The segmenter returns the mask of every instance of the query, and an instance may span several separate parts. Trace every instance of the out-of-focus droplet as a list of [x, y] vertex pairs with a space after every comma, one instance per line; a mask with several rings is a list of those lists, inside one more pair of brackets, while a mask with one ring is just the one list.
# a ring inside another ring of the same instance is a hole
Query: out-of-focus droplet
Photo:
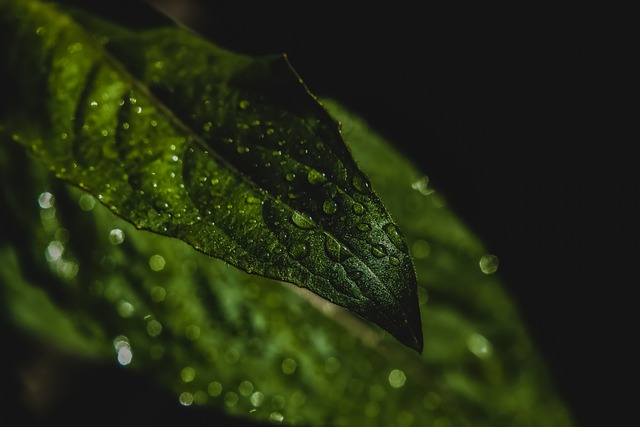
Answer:
[[264, 395], [262, 392], [256, 391], [251, 395], [250, 400], [251, 404], [256, 407], [260, 407], [264, 400]]
[[238, 388], [239, 393], [243, 396], [248, 396], [253, 392], [254, 386], [250, 381], [246, 380], [245, 380], [240, 383], [240, 384]]
[[109, 236], [109, 240], [111, 244], [115, 245], [119, 245], [123, 242], [125, 237], [124, 232], [120, 229], [112, 229], [110, 232]]
[[152, 320], [147, 323], [147, 327], [146, 328], [147, 332], [151, 337], [155, 337], [161, 334], [163, 328], [161, 323], [156, 320]]
[[430, 244], [426, 240], [418, 239], [413, 244], [411, 247], [411, 253], [414, 258], [418, 259], [422, 259], [427, 258], [431, 250]]
[[201, 332], [199, 326], [195, 325], [189, 325], [185, 330], [185, 334], [188, 339], [194, 341], [200, 338], [200, 334]]
[[289, 375], [293, 374], [296, 370], [297, 366], [297, 362], [290, 358], [288, 358], [283, 361], [281, 366], [282, 370], [285, 374]]
[[120, 301], [117, 306], [117, 310], [119, 315], [124, 318], [128, 318], [132, 317], [135, 311], [135, 307], [130, 303], [126, 301]]
[[186, 383], [191, 382], [195, 379], [196, 375], [196, 372], [194, 368], [189, 366], [184, 368], [181, 371], [181, 377], [182, 381]]
[[433, 189], [429, 187], [429, 177], [425, 175], [420, 178], [412, 183], [411, 185], [413, 189], [418, 191], [419, 192], [424, 195], [429, 195], [433, 193], [434, 191]]
[[193, 395], [188, 392], [184, 392], [180, 394], [179, 399], [180, 404], [184, 406], [191, 406], [193, 403]]
[[395, 388], [398, 388], [403, 387], [406, 381], [406, 376], [404, 372], [399, 369], [395, 369], [390, 372], [388, 379], [390, 385]]
[[475, 333], [468, 338], [467, 342], [467, 346], [470, 352], [471, 352], [476, 356], [481, 359], [486, 359], [492, 355], [492, 346], [490, 342], [483, 336], [479, 334]]
[[84, 211], [88, 211], [92, 210], [95, 206], [95, 198], [89, 194], [85, 194], [81, 196], [79, 200], [79, 204], [80, 208]]
[[207, 388], [207, 391], [210, 396], [215, 397], [219, 396], [222, 392], [223, 388], [221, 383], [217, 381], [210, 382]]
[[39, 197], [38, 200], [39, 206], [44, 209], [47, 209], [53, 207], [55, 203], [55, 198], [52, 193], [47, 192], [43, 192]]
[[497, 256], [490, 254], [485, 254], [480, 258], [479, 264], [481, 271], [486, 274], [491, 274], [496, 272], [498, 268], [499, 262]]
[[272, 412], [269, 417], [270, 422], [274, 424], [280, 424], [283, 422], [284, 418], [284, 417], [281, 413], [277, 412]]
[[154, 271], [161, 271], [165, 266], [165, 258], [160, 255], [157, 254], [150, 257], [149, 264], [150, 268]]

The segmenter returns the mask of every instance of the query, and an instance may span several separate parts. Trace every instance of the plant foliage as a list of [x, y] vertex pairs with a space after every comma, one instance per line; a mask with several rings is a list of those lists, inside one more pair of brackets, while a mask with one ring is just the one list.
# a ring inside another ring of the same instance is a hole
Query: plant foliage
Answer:
[[427, 179], [364, 123], [332, 100], [317, 101], [283, 56], [251, 57], [234, 54], [159, 16], [151, 28], [138, 28], [82, 10], [42, 1], [0, 1], [5, 104], [0, 118], [2, 191], [12, 230], [0, 239], [3, 311], [15, 326], [60, 348], [89, 357], [112, 358], [174, 392], [182, 405], [212, 406], [240, 416], [276, 423], [318, 426], [504, 425], [571, 426], [571, 421], [500, 282], [487, 266], [493, 259], [447, 208], [444, 198], [430, 188]]

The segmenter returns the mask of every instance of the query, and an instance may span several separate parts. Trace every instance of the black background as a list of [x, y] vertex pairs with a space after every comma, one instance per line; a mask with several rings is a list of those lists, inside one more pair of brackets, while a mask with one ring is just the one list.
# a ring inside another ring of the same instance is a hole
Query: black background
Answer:
[[[314, 94], [337, 99], [362, 117], [406, 154], [446, 198], [450, 207], [500, 260], [499, 274], [519, 309], [562, 394], [580, 426], [615, 425], [629, 408], [631, 394], [622, 385], [631, 374], [632, 348], [637, 335], [623, 332], [632, 324], [625, 303], [630, 302], [638, 280], [632, 273], [638, 254], [637, 235], [632, 234], [633, 215], [639, 189], [635, 172], [637, 135], [622, 132], [627, 123], [638, 122], [625, 101], [633, 101], [628, 78], [633, 51], [622, 48], [628, 40], [623, 11], [617, 12], [542, 5], [498, 6], [408, 2], [369, 2], [357, 7], [354, 2], [200, 1], [162, 1], [156, 2], [172, 9], [182, 20], [218, 44], [240, 53], [255, 54], [287, 53], [292, 64]], [[130, 388], [144, 395], [144, 385]]]

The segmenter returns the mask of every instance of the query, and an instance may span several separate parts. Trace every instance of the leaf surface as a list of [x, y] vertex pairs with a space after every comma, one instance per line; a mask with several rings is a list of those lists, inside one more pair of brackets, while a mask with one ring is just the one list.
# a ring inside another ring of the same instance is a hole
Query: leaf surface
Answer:
[[[42, 173], [42, 165], [25, 155], [25, 150], [14, 144], [0, 145], [0, 191], [11, 232], [0, 235], [0, 312], [20, 328], [73, 355], [98, 356], [173, 393], [181, 417], [190, 408], [212, 423], [219, 411], [262, 422], [323, 427], [499, 426], [566, 427], [575, 426], [497, 274], [484, 274], [478, 264], [487, 250], [450, 211], [442, 194], [427, 185], [425, 177], [355, 115], [334, 102], [325, 103], [344, 124], [344, 138], [401, 225], [416, 261], [423, 326], [429, 337], [422, 356], [349, 313], [305, 291], [235, 269], [201, 254], [179, 240], [137, 230], [84, 193]], [[73, 411], [81, 411], [80, 394], [73, 389]], [[109, 407], [104, 413], [121, 414]]]
[[415, 270], [404, 237], [344, 144], [338, 124], [307, 89], [284, 56], [248, 57], [223, 50], [188, 30], [165, 22], [157, 27], [133, 30], [104, 20], [85, 12], [41, 1], [10, 1], [0, 5], [8, 79], [3, 83], [14, 88], [10, 113], [1, 118], [12, 139], [32, 151], [55, 175], [94, 195], [103, 205], [138, 228], [181, 239], [198, 250], [254, 274], [296, 284], [382, 327], [403, 343], [421, 352], [422, 334]]

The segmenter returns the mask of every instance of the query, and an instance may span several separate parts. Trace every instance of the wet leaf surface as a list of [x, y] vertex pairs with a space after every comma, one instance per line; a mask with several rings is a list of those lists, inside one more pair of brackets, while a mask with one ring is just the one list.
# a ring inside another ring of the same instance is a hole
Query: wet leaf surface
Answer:
[[341, 136], [338, 125], [303, 84], [284, 56], [253, 58], [225, 51], [184, 28], [166, 24], [141, 31], [129, 30], [80, 11], [66, 11], [45, 2], [23, 1], [12, 3], [3, 12], [9, 61], [6, 65], [20, 90], [11, 101], [12, 113], [5, 121], [12, 139], [31, 150], [57, 176], [85, 190], [118, 215], [139, 228], [183, 240], [200, 251], [250, 273], [294, 283], [386, 329], [403, 343], [421, 352], [422, 334], [417, 298], [415, 270], [400, 231], [354, 161]]

